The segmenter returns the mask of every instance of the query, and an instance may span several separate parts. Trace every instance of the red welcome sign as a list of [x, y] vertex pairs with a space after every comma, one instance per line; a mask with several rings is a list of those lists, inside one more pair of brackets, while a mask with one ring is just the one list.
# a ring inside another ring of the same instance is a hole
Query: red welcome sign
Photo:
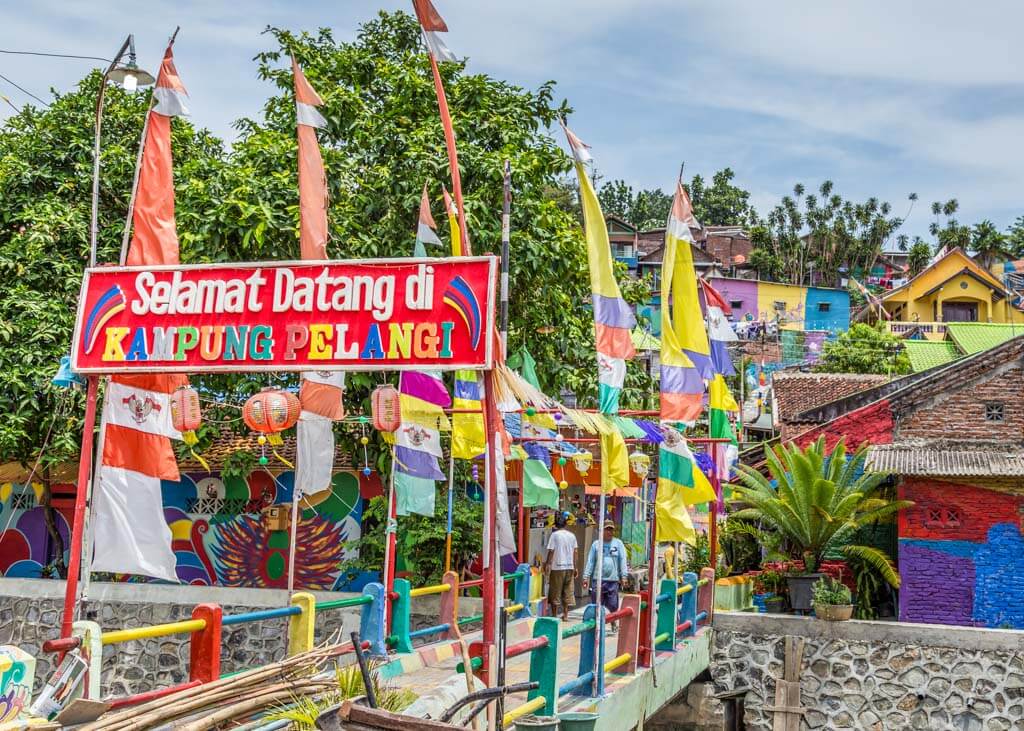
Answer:
[[85, 373], [329, 370], [488, 369], [492, 362], [496, 257], [464, 257], [447, 259], [408, 259], [143, 267], [100, 267], [85, 271], [72, 349], [73, 370]]

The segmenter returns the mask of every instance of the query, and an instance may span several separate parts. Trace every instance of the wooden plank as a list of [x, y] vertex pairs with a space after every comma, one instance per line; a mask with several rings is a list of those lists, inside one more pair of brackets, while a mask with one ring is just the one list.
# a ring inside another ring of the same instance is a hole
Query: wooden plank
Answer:
[[57, 715], [54, 721], [62, 727], [87, 723], [94, 721], [104, 714], [111, 706], [110, 702], [101, 701], [82, 698], [76, 698], [70, 704]]
[[355, 704], [350, 700], [346, 700], [339, 712], [339, 719], [356, 724], [361, 724], [375, 728], [391, 731], [450, 731], [459, 727], [449, 724], [427, 719], [423, 719], [372, 708]]
[[804, 637], [785, 636], [784, 680], [791, 682], [798, 682], [800, 675], [805, 641]]

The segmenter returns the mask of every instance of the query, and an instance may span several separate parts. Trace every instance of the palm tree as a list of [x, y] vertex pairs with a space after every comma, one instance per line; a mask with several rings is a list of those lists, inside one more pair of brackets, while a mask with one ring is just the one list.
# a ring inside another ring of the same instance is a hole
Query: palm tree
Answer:
[[998, 230], [991, 220], [986, 219], [974, 226], [971, 232], [971, 247], [974, 253], [974, 258], [982, 268], [989, 269], [997, 257], [1004, 255], [1007, 247], [1006, 236]]
[[758, 470], [739, 464], [735, 500], [749, 506], [733, 514], [734, 517], [759, 521], [779, 532], [789, 544], [791, 555], [804, 560], [806, 571], [814, 572], [827, 552], [837, 550], [849, 557], [859, 558], [875, 568], [890, 585], [899, 588], [899, 576], [889, 557], [876, 547], [848, 544], [858, 530], [913, 504], [909, 501], [891, 500], [878, 496], [878, 488], [888, 475], [884, 473], [863, 471], [867, 453], [867, 445], [862, 445], [848, 458], [844, 440], [840, 440], [829, 454], [825, 453], [825, 441], [823, 436], [804, 449], [794, 444], [764, 447], [768, 470], [776, 484], [775, 488]]

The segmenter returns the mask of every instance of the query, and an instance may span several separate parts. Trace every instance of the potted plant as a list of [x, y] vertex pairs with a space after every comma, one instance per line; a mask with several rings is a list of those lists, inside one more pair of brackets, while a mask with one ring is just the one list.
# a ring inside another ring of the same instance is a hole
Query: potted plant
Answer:
[[830, 577], [826, 576], [814, 584], [812, 595], [814, 609], [816, 617], [829, 621], [845, 621], [851, 618], [853, 611], [850, 589], [840, 582]]
[[785, 609], [786, 596], [785, 579], [779, 571], [769, 569], [762, 572], [757, 578], [757, 582], [764, 596], [765, 613], [783, 613]]
[[895, 588], [899, 587], [899, 577], [888, 556], [875, 547], [848, 544], [859, 528], [887, 517], [914, 503], [909, 501], [891, 500], [879, 496], [878, 488], [887, 477], [885, 473], [863, 471], [868, 449], [863, 445], [848, 456], [844, 441], [840, 440], [828, 455], [823, 437], [804, 448], [792, 443], [765, 447], [766, 468], [773, 481], [750, 466], [738, 464], [734, 501], [746, 504], [746, 508], [733, 513], [733, 517], [754, 520], [774, 529], [783, 537], [792, 557], [803, 561], [803, 570], [786, 576], [790, 605], [796, 611], [810, 611], [812, 602], [811, 588], [822, 577], [816, 571], [826, 553], [837, 550], [849, 557], [858, 557], [874, 567], [885, 581]]

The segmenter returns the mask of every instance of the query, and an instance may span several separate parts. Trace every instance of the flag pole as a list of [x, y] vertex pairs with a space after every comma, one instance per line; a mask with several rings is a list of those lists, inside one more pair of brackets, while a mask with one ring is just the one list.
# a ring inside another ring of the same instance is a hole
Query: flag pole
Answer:
[[395, 459], [394, 450], [392, 447], [392, 464], [389, 482], [387, 517], [385, 525], [385, 548], [383, 574], [385, 593], [385, 630], [390, 633], [392, 614], [392, 605], [391, 594], [393, 587], [395, 573], [394, 569], [396, 542], [397, 523], [395, 497]]
[[290, 601], [294, 591], [295, 567], [298, 515], [299, 495], [295, 485], [293, 483], [293, 493], [291, 506], [290, 531], [289, 556], [288, 569], [288, 592]]
[[451, 570], [451, 554], [452, 544], [453, 522], [454, 472], [455, 464], [454, 449], [450, 447], [448, 485], [447, 496], [447, 520], [445, 550], [445, 574]]
[[507, 358], [508, 349], [507, 342], [509, 319], [509, 262], [511, 187], [511, 172], [510, 161], [506, 159], [504, 163], [503, 194], [500, 287], [500, 336], [503, 354], [503, 358]]
[[463, 255], [471, 255], [471, 251], [462, 194], [461, 179], [454, 133], [452, 122], [446, 97], [437, 62], [433, 54], [428, 49], [428, 56], [430, 61], [436, 95], [444, 133], [458, 218], [460, 226], [460, 234]]
[[97, 407], [98, 376], [87, 376], [87, 387], [86, 404], [78, 472], [73, 520], [69, 564], [65, 592], [64, 610], [60, 637], [65, 638], [70, 637], [77, 603], [77, 596], [82, 560], [82, 549], [86, 507], [86, 499], [92, 467], [94, 433]]

